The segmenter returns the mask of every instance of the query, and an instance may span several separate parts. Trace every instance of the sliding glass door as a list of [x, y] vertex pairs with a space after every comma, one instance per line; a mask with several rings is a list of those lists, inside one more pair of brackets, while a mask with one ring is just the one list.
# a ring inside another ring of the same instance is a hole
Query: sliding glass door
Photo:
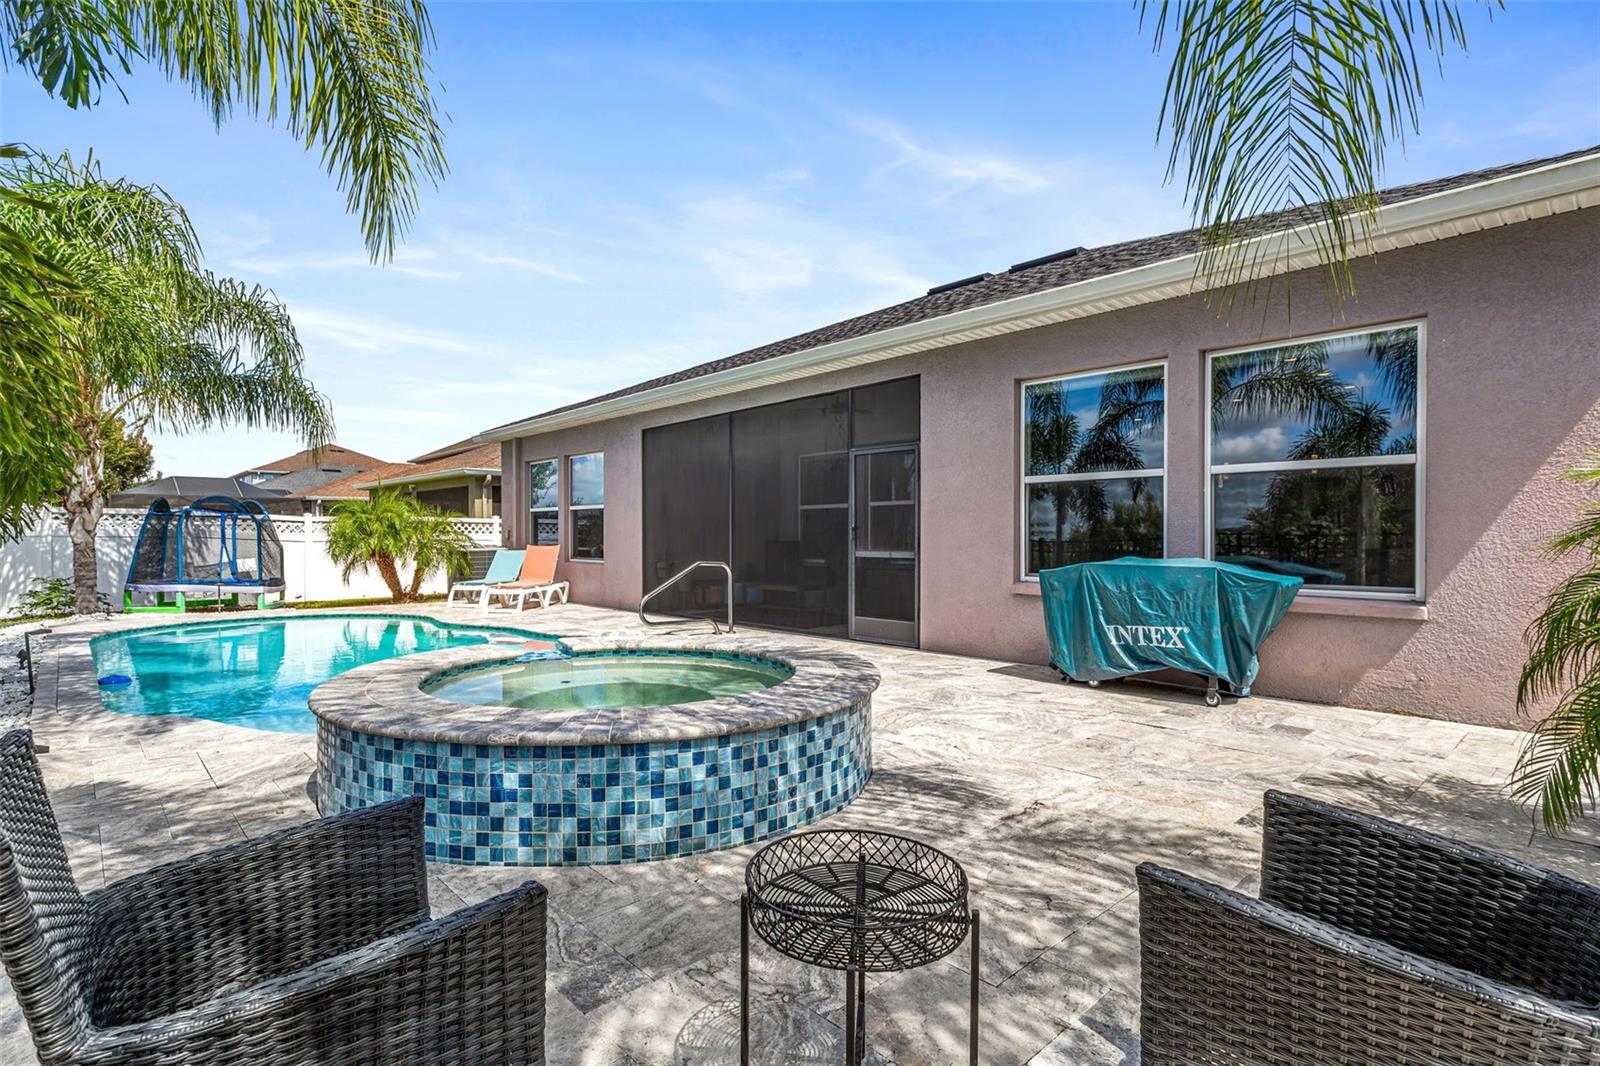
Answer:
[[917, 637], [918, 456], [916, 447], [893, 446], [854, 453], [852, 468], [852, 520], [851, 637], [915, 645]]

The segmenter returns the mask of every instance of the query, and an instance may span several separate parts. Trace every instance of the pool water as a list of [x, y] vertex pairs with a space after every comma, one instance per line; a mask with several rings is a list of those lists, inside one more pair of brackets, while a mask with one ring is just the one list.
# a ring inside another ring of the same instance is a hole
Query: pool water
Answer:
[[518, 630], [455, 625], [424, 618], [342, 615], [285, 619], [233, 621], [166, 626], [100, 637], [90, 642], [97, 676], [126, 675], [132, 683], [100, 688], [103, 707], [116, 712], [149, 715], [181, 715], [278, 732], [315, 734], [316, 722], [307, 705], [310, 692], [317, 685], [354, 667], [411, 653], [504, 640], [509, 650], [541, 636]]
[[566, 710], [649, 706], [689, 703], [744, 694], [776, 685], [794, 675], [792, 669], [778, 662], [747, 657], [671, 652], [631, 654], [586, 653], [575, 657], [471, 668], [441, 676], [423, 685], [423, 690], [435, 696], [464, 704], [499, 705], [541, 710]]

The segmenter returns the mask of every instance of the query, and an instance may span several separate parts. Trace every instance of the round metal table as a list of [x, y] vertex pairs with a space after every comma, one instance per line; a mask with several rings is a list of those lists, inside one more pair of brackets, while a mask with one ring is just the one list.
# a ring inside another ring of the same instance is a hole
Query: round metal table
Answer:
[[766, 845], [748, 862], [741, 908], [741, 1063], [749, 1064], [749, 935], [751, 930], [776, 951], [797, 961], [845, 972], [846, 1066], [860, 1066], [865, 1056], [865, 975], [898, 972], [929, 964], [952, 953], [965, 938], [971, 944], [969, 1062], [978, 1062], [979, 914], [968, 906], [968, 880], [960, 864], [938, 849], [904, 836], [870, 831], [824, 830], [792, 834]]

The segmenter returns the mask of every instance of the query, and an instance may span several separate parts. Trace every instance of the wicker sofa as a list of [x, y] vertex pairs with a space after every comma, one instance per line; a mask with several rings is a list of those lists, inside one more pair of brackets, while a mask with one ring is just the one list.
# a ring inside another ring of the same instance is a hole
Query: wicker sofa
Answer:
[[1139, 867], [1142, 1003], [1143, 1066], [1302, 1066], [1422, 1066], [1600, 1063], [1600, 889], [1482, 849], [1305, 798], [1267, 792], [1259, 900], [1147, 863]]
[[306, 824], [151, 870], [83, 895], [77, 889], [27, 731], [0, 736], [0, 953], [43, 1064], [290, 1064], [543, 1063], [546, 890], [535, 882], [430, 922], [422, 842], [422, 801], [404, 800]]

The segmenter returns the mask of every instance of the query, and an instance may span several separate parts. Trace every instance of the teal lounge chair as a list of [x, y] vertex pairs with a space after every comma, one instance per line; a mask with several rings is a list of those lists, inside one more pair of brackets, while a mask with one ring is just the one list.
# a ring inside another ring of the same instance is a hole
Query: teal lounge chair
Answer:
[[452, 584], [447, 595], [447, 606], [454, 606], [458, 590], [466, 596], [462, 604], [467, 607], [476, 603], [487, 587], [516, 581], [520, 573], [525, 555], [524, 550], [497, 549], [483, 578], [464, 580]]

